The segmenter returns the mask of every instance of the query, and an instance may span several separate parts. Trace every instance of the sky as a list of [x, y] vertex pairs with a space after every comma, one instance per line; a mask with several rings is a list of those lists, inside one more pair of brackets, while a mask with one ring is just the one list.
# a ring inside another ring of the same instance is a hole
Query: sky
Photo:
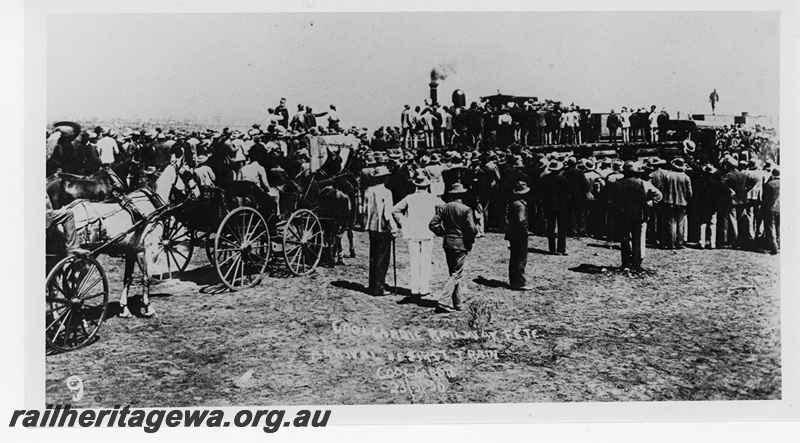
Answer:
[[189, 119], [210, 125], [247, 125], [263, 121], [268, 109], [285, 96], [291, 112], [300, 103], [312, 106], [316, 113], [336, 104], [343, 125], [373, 128], [386, 125], [398, 126], [403, 104], [420, 105], [429, 94], [430, 70], [437, 66], [448, 66], [451, 73], [439, 86], [439, 101], [449, 105], [453, 90], [463, 89], [468, 103], [498, 92], [557, 100], [604, 112], [622, 107], [665, 107], [674, 117], [677, 112], [710, 113], [709, 94], [715, 87], [720, 97], [716, 114], [779, 115], [780, 17], [777, 12], [694, 12], [581, 12], [365, 13], [49, 14], [47, 21], [47, 119]]

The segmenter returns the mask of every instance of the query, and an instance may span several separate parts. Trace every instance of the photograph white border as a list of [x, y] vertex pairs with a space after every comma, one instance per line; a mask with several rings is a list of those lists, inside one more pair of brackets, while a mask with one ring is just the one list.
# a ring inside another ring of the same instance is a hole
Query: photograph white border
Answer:
[[[179, 13], [192, 12], [215, 13], [246, 12], [417, 11], [548, 11], [616, 10], [621, 11], [662, 10], [684, 11], [695, 10], [781, 10], [781, 144], [787, 148], [782, 154], [782, 167], [794, 169], [796, 157], [791, 148], [797, 145], [798, 100], [797, 3], [788, 1], [755, 2], [749, 1], [678, 1], [653, 3], [650, 9], [640, 1], [588, 2], [561, 1], [556, 4], [502, 1], [478, 3], [423, 1], [373, 3], [350, 1], [328, 2], [274, 3], [228, 0], [223, 2], [139, 1], [135, 2], [61, 1], [34, 0], [26, 2], [25, 21], [25, 212], [25, 286], [18, 294], [24, 294], [24, 343], [25, 404], [16, 407], [38, 408], [44, 404], [45, 377], [41, 299], [36, 297], [42, 282], [44, 270], [43, 211], [40, 199], [45, 158], [41, 154], [41, 129], [46, 125], [46, 16], [53, 13]], [[781, 280], [782, 376], [782, 400], [772, 401], [559, 403], [507, 404], [411, 405], [319, 406], [333, 411], [338, 424], [593, 422], [668, 421], [790, 420], [799, 419], [798, 396], [798, 299], [792, 291], [791, 271], [797, 263], [791, 245], [795, 244], [792, 231], [795, 208], [784, 203], [784, 238], [789, 246], [782, 251], [781, 268], [787, 271]], [[791, 174], [784, 174], [785, 189], [797, 189]], [[785, 191], [784, 199], [795, 192]]]

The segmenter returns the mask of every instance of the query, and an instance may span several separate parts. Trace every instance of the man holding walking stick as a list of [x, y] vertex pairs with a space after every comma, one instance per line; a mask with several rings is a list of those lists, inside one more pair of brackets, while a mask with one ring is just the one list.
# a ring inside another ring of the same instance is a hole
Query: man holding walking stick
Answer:
[[[449, 202], [436, 208], [436, 213], [429, 224], [429, 229], [437, 235], [444, 237], [443, 245], [450, 275], [450, 279], [445, 288], [449, 288], [451, 281], [453, 286], [452, 293], [452, 308], [461, 311], [460, 282], [467, 257], [472, 248], [477, 232], [472, 209], [461, 200], [467, 191], [461, 183], [455, 181], [448, 190]], [[446, 312], [451, 312], [449, 308], [440, 304], [439, 308]]]
[[389, 255], [398, 229], [392, 214], [393, 205], [391, 192], [384, 186], [389, 173], [388, 169], [384, 165], [374, 169], [369, 177], [373, 185], [367, 189], [364, 196], [366, 209], [366, 228], [369, 233], [370, 250], [369, 257], [369, 283], [368, 292], [374, 296], [382, 296], [392, 294], [385, 290], [385, 278], [388, 271], [390, 257]]

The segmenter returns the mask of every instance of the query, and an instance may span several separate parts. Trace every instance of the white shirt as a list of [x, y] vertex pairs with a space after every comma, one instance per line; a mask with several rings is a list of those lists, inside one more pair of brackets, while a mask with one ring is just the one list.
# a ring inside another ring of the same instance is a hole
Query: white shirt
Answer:
[[436, 196], [440, 196], [444, 194], [445, 188], [442, 176], [443, 166], [439, 164], [435, 164], [433, 165], [429, 165], [423, 168], [423, 173], [428, 177], [431, 182], [431, 186], [430, 190], [432, 194]]
[[107, 165], [114, 163], [115, 159], [114, 155], [117, 154], [119, 149], [116, 141], [112, 138], [108, 136], [104, 136], [104, 137], [97, 141], [96, 147], [102, 164]]
[[251, 162], [243, 167], [241, 171], [242, 176], [242, 180], [253, 182], [265, 191], [269, 190], [270, 187], [268, 182], [266, 170], [261, 165], [256, 162]]
[[619, 114], [619, 119], [622, 127], [625, 128], [629, 128], [630, 126], [630, 121], [629, 119], [631, 115], [631, 113], [626, 111]]
[[658, 128], [658, 124], [657, 119], [659, 114], [655, 112], [651, 112], [649, 116], [650, 126], [652, 128]]
[[404, 238], [410, 240], [418, 240], [431, 239], [435, 237], [434, 233], [429, 228], [429, 224], [435, 214], [435, 207], [444, 203], [441, 199], [425, 191], [419, 191], [410, 194], [394, 206], [392, 213], [396, 221], [402, 226]]
[[202, 186], [209, 187], [214, 186], [214, 182], [216, 178], [211, 168], [205, 165], [203, 165], [194, 169], [194, 173], [198, 183]]

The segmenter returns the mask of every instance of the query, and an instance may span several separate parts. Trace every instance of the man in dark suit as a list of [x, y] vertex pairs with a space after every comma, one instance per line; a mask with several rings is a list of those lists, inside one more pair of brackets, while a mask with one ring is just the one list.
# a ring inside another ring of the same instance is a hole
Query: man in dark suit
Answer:
[[567, 255], [566, 250], [566, 226], [568, 217], [567, 186], [567, 179], [561, 172], [563, 165], [560, 161], [552, 160], [548, 165], [546, 174], [540, 178], [539, 183], [541, 191], [541, 204], [545, 215], [549, 248], [549, 252], [553, 255]]
[[[460, 183], [456, 182], [448, 189], [449, 203], [438, 207], [434, 216], [429, 225], [429, 229], [437, 235], [444, 237], [443, 245], [450, 275], [450, 282], [446, 285], [447, 289], [451, 281], [453, 285], [452, 296], [452, 308], [461, 311], [460, 283], [464, 266], [468, 255], [471, 250], [477, 231], [474, 221], [473, 210], [462, 201], [467, 189]], [[446, 311], [450, 311], [446, 307], [439, 306]]]
[[578, 168], [578, 163], [576, 157], [572, 156], [565, 161], [565, 168], [562, 173], [566, 180], [567, 188], [568, 209], [567, 235], [571, 236], [582, 237], [586, 234], [586, 205], [587, 196], [591, 191], [591, 186], [583, 170]]
[[616, 182], [611, 197], [611, 210], [616, 219], [616, 227], [621, 236], [622, 268], [641, 270], [641, 265], [645, 255], [645, 239], [649, 209], [653, 203], [659, 202], [662, 197], [661, 192], [650, 183], [640, 178], [643, 172], [640, 166], [633, 162], [626, 162], [623, 168], [624, 178]]
[[289, 114], [288, 110], [286, 106], [286, 99], [281, 97], [278, 107], [275, 108], [275, 115], [279, 116], [280, 118], [277, 123], [283, 127], [288, 129], [290, 120], [289, 119]]
[[[737, 246], [743, 249], [749, 249], [752, 245], [754, 234], [752, 223], [753, 213], [749, 201], [748, 194], [758, 184], [759, 180], [757, 176], [743, 172], [747, 167], [747, 162], [741, 161], [739, 165], [739, 169], [735, 169], [729, 162], [726, 166], [730, 169], [722, 178], [723, 183], [729, 187], [731, 192], [731, 206], [727, 216], [728, 220], [723, 230], [725, 239], [733, 247]], [[732, 228], [729, 233], [728, 228]]]
[[524, 181], [519, 181], [513, 191], [514, 196], [508, 207], [507, 216], [508, 220], [505, 239], [509, 241], [510, 245], [509, 274], [509, 286], [512, 290], [525, 291], [532, 289], [531, 287], [526, 285], [525, 268], [527, 263], [528, 241], [528, 211], [526, 195], [531, 190]]
[[617, 135], [617, 131], [620, 126], [620, 121], [618, 116], [612, 108], [610, 115], [608, 115], [606, 123], [609, 132], [610, 142], [615, 144]]
[[771, 172], [772, 177], [767, 183], [763, 185], [763, 199], [761, 208], [764, 224], [765, 235], [770, 253], [774, 255], [779, 252], [780, 240], [780, 204], [779, 200], [780, 188], [780, 170], [776, 168]]

